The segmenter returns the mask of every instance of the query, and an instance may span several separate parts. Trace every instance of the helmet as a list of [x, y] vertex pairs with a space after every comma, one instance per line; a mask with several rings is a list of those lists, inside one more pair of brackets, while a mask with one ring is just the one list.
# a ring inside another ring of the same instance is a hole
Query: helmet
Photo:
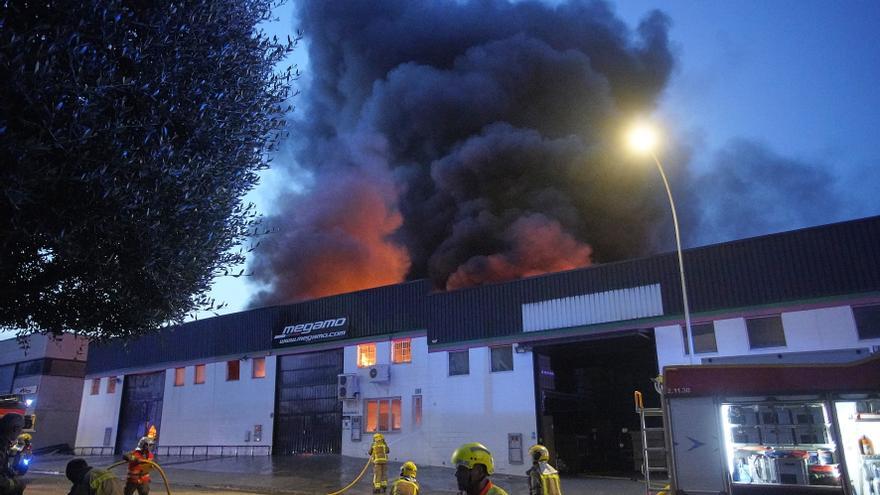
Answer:
[[17, 440], [19, 440], [23, 442], [29, 442], [32, 440], [32, 436], [28, 433], [22, 433], [22, 434], [18, 436]]
[[405, 476], [415, 478], [417, 475], [417, 468], [416, 464], [411, 461], [407, 461], [401, 466], [401, 470], [400, 472], [401, 476]]
[[549, 461], [549, 450], [541, 444], [537, 444], [530, 447], [529, 452], [530, 457], [534, 460], [541, 462], [545, 462]]
[[483, 445], [476, 442], [462, 444], [451, 456], [451, 463], [453, 467], [464, 466], [469, 469], [473, 469], [475, 465], [480, 464], [484, 465], [488, 475], [494, 474], [494, 462], [491, 452]]
[[379, 433], [375, 433], [373, 436], [374, 443], [375, 442], [384, 441], [384, 437], [383, 435]]
[[85, 459], [77, 458], [70, 461], [66, 466], [66, 476], [72, 483], [79, 483], [90, 468]]
[[145, 450], [143, 449], [151, 450], [155, 445], [155, 440], [147, 436], [143, 436], [139, 441], [137, 447], [138, 450]]

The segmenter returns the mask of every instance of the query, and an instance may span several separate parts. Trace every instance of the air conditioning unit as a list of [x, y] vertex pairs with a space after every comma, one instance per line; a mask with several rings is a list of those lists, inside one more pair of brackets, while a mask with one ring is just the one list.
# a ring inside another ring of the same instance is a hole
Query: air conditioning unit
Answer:
[[390, 366], [386, 364], [382, 365], [375, 365], [369, 368], [368, 373], [368, 378], [370, 382], [385, 382], [389, 381], [390, 373]]
[[359, 393], [358, 382], [358, 376], [354, 374], [340, 374], [338, 377], [337, 387], [338, 393], [338, 397], [340, 400], [357, 398]]

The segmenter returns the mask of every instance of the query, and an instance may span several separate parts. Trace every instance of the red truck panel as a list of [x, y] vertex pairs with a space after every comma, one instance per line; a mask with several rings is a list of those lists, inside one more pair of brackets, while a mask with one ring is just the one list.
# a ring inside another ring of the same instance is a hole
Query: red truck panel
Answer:
[[828, 365], [708, 365], [668, 367], [664, 375], [664, 389], [666, 397], [680, 397], [713, 395], [726, 396], [736, 395], [741, 396], [758, 395], [832, 392], [836, 393], [880, 391], [880, 355], [852, 363]]

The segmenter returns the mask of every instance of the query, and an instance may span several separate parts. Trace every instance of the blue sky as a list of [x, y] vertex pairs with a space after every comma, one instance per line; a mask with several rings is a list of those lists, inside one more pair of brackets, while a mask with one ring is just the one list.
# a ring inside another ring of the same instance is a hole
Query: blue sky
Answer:
[[[880, 156], [875, 137], [880, 126], [880, 94], [877, 90], [880, 62], [880, 1], [737, 1], [629, 0], [612, 3], [620, 18], [633, 28], [646, 13], [658, 7], [672, 19], [670, 34], [677, 53], [677, 69], [662, 99], [656, 116], [692, 146], [691, 166], [694, 170], [708, 169], [719, 151], [735, 139], [756, 141], [781, 157], [825, 168], [838, 181], [836, 190], [844, 199], [844, 207], [832, 221], [880, 213], [880, 203], [871, 198], [878, 183], [873, 169]], [[243, 279], [218, 279], [212, 296], [230, 304], [222, 313], [242, 310], [253, 288]], [[248, 196], [265, 213], [272, 212], [272, 198], [283, 182], [279, 172], [268, 171], [261, 186]], [[279, 20], [266, 26], [267, 31], [284, 37], [294, 31], [293, 5], [289, 3], [277, 10]], [[299, 64], [305, 75], [301, 84], [307, 84], [309, 69], [304, 47], [291, 60]]]
[[733, 137], [760, 139], [782, 153], [833, 161], [840, 166], [865, 166], [876, 161], [880, 153], [874, 143], [880, 123], [880, 93], [876, 90], [880, 69], [880, 3], [873, 1], [834, 2], [813, 0], [793, 1], [680, 1], [627, 0], [616, 4], [619, 15], [631, 26], [648, 10], [659, 7], [672, 18], [671, 36], [679, 52], [679, 68], [664, 99], [663, 112], [680, 125], [704, 136], [708, 147], [717, 148]]

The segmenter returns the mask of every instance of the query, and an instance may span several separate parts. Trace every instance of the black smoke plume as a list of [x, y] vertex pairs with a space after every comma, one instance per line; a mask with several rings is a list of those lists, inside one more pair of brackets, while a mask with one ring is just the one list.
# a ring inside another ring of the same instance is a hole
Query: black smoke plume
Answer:
[[305, 193], [293, 193], [281, 199], [280, 212], [268, 219], [281, 233], [263, 244], [253, 265], [256, 280], [268, 286], [251, 304], [280, 303], [427, 276], [440, 288], [479, 284], [640, 255], [652, 251], [654, 224], [668, 213], [653, 168], [635, 167], [617, 151], [620, 125], [637, 113], [651, 112], [675, 65], [668, 41], [669, 19], [660, 12], [649, 13], [633, 32], [604, 2], [572, 1], [553, 6], [533, 1], [511, 3], [505, 0], [455, 1], [401, 0], [334, 1], [316, 0], [298, 4], [298, 16], [309, 47], [309, 80], [299, 100], [301, 112], [291, 124], [296, 165], [312, 172], [313, 181]]

